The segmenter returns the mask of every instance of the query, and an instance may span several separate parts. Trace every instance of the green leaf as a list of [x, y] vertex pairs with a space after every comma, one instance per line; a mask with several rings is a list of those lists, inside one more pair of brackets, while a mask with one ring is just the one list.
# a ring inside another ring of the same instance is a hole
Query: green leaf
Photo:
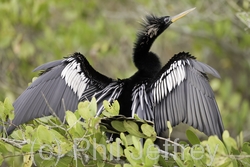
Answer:
[[241, 131], [239, 134], [239, 136], [238, 134], [236, 138], [237, 144], [239, 148], [243, 146], [244, 141], [243, 132]]
[[56, 161], [54, 157], [52, 157], [48, 160], [42, 160], [42, 165], [41, 166], [45, 167], [49, 167], [55, 165]]
[[125, 137], [124, 133], [120, 133], [120, 139], [122, 140], [122, 144], [126, 147], [128, 147], [128, 144], [126, 136]]
[[74, 113], [70, 111], [66, 111], [66, 120], [70, 127], [75, 127], [77, 121], [78, 121]]
[[[78, 159], [73, 159], [75, 160], [71, 161], [71, 164], [73, 161], [73, 163], [72, 167], [86, 167], [83, 163], [82, 159], [80, 158], [76, 158]], [[59, 165], [58, 167], [60, 167]], [[67, 165], [67, 167], [68, 167], [68, 166]], [[71, 167], [71, 166], [70, 165], [70, 167]]]
[[24, 145], [21, 149], [23, 152], [34, 152], [38, 151], [41, 147], [43, 145], [36, 143], [38, 142], [33, 141], [29, 144]]
[[39, 125], [36, 132], [37, 136], [38, 139], [42, 142], [47, 143], [51, 143], [53, 141], [53, 137], [51, 136], [49, 131], [45, 126], [41, 125]]
[[127, 147], [124, 151], [125, 155], [127, 159], [133, 166], [137, 166], [137, 165], [142, 163], [142, 156], [141, 151], [138, 150], [131, 146]]
[[67, 141], [68, 142], [63, 142], [57, 139], [55, 139], [53, 150], [58, 156], [60, 156], [65, 154], [72, 150], [73, 144], [72, 144]]
[[163, 156], [160, 156], [159, 158], [159, 162], [158, 162], [160, 166], [164, 167], [168, 167], [169, 165], [168, 166], [169, 161], [168, 164], [165, 159], [164, 160]]
[[[93, 146], [94, 151], [92, 152], [97, 151], [97, 152], [96, 156], [97, 154], [99, 158], [96, 159], [106, 159], [107, 158], [106, 155], [107, 157], [106, 152], [106, 147], [109, 147], [106, 145], [95, 143], [94, 143]], [[112, 152], [115, 153], [119, 154], [119, 150], [120, 152], [119, 148], [115, 149], [118, 151], [116, 152]]]
[[248, 167], [250, 163], [250, 159], [249, 156], [250, 154], [246, 152], [241, 152], [239, 160], [242, 164], [244, 166]]
[[31, 155], [29, 154], [27, 154], [23, 156], [23, 165], [21, 166], [26, 167], [31, 167], [33, 162], [32, 163]]
[[114, 130], [110, 130], [110, 128], [107, 128], [107, 125], [103, 126], [105, 125], [101, 125], [100, 127], [101, 131], [104, 131], [110, 133], [116, 133], [118, 132]]
[[7, 144], [4, 144], [4, 145], [7, 151], [8, 150], [10, 152], [15, 152], [15, 147], [13, 145], [9, 144], [5, 143]]
[[142, 120], [136, 113], [134, 116], [134, 119], [138, 120]]
[[132, 134], [128, 134], [127, 136], [126, 134], [126, 140], [128, 145], [132, 145], [133, 144], [132, 137], [133, 135]]
[[[120, 107], [118, 102], [116, 99], [112, 104], [112, 105], [106, 100], [104, 100], [103, 103], [104, 109], [105, 109], [103, 112], [104, 115], [109, 117], [111, 116], [115, 116], [119, 114]], [[105, 112], [106, 109], [107, 112]]]
[[129, 149], [127, 147], [124, 151], [124, 153], [127, 159], [132, 166], [135, 166], [136, 165], [136, 161], [131, 157], [131, 153]]
[[135, 148], [140, 151], [142, 150], [142, 143], [140, 142], [140, 138], [138, 138], [134, 136], [132, 136], [132, 141]]
[[168, 138], [169, 136], [169, 139], [171, 135], [173, 130], [172, 126], [170, 121], [167, 121], [167, 125], [169, 132]]
[[[97, 132], [93, 134], [93, 138], [95, 139], [97, 143], [100, 143], [103, 139], [104, 138], [106, 137], [100, 132]], [[106, 143], [106, 142], [105, 141], [105, 143]]]
[[105, 162], [103, 161], [97, 161], [97, 167], [104, 167], [105, 166]]
[[102, 110], [102, 115], [104, 115], [106, 117], [112, 117], [113, 116], [109, 111], [108, 113], [105, 109], [103, 112]]
[[95, 117], [97, 110], [97, 104], [95, 96], [94, 98], [93, 96], [89, 105], [89, 109], [91, 116], [91, 117]]
[[[93, 139], [89, 139], [91, 140], [88, 140], [84, 142], [86, 145], [87, 146], [83, 146], [84, 150], [87, 150], [85, 151], [88, 155], [90, 154], [91, 156], [96, 158], [97, 159], [101, 159], [105, 158], [103, 156], [105, 155], [101, 155], [100, 152], [103, 152], [103, 146], [98, 144], [98, 143], [93, 142], [95, 141], [90, 141]], [[84, 149], [87, 148], [89, 149]]]
[[[121, 164], [117, 164], [113, 167], [122, 167]], [[125, 165], [125, 164], [124, 163], [124, 165]], [[127, 167], [128, 167], [128, 166], [127, 165]]]
[[78, 105], [78, 112], [83, 119], [87, 120], [91, 118], [92, 117], [93, 117], [90, 111], [89, 106], [90, 102], [88, 101], [83, 101], [85, 102], [80, 102]]
[[113, 114], [116, 115], [118, 115], [120, 110], [120, 106], [117, 100], [115, 100], [112, 105], [114, 110], [113, 109]]
[[13, 131], [11, 135], [11, 137], [18, 140], [22, 140], [23, 138], [23, 134], [22, 130], [18, 130], [20, 129]]
[[123, 149], [118, 142], [113, 142], [108, 144], [107, 143], [107, 148], [110, 153], [111, 154], [116, 157], [120, 157], [124, 155], [123, 153]]
[[13, 120], [14, 116], [14, 112], [12, 111], [14, 111], [14, 107], [13, 107], [12, 103], [9, 98], [5, 98], [4, 103], [0, 102], [0, 118], [4, 121], [6, 121], [8, 119]]
[[27, 125], [25, 128], [25, 136], [30, 139], [34, 138], [33, 137], [34, 130], [33, 127]]
[[149, 139], [146, 139], [143, 150], [143, 156], [145, 160], [144, 164], [145, 162], [144, 166], [148, 166], [150, 167], [155, 165], [158, 161], [160, 154], [159, 156], [159, 152], [158, 148], [156, 148], [152, 140], [148, 138]]
[[243, 145], [242, 150], [243, 151], [247, 153], [249, 156], [250, 154], [250, 143], [249, 142], [245, 142]]
[[236, 150], [237, 150], [237, 145], [236, 141], [232, 138], [230, 136], [228, 131], [226, 129], [223, 133], [222, 137], [225, 144], [229, 153], [231, 153], [232, 148]]
[[200, 140], [199, 139], [194, 132], [188, 129], [186, 132], [186, 135], [189, 141], [192, 145], [200, 144]]
[[[184, 151], [185, 153], [184, 156], [186, 160], [187, 158], [185, 157], [189, 157], [186, 155], [190, 155], [189, 158], [190, 165], [195, 166], [202, 166], [205, 162], [206, 164], [206, 153], [205, 149], [202, 145], [198, 144], [196, 144], [191, 147], [190, 152], [190, 154], [186, 152], [185, 151], [189, 151], [186, 147]], [[209, 156], [210, 158], [212, 154], [210, 152]], [[211, 159], [210, 161], [212, 161]]]
[[[214, 158], [212, 162], [210, 159], [211, 158], [207, 158], [207, 163], [205, 163], [213, 166], [215, 165], [217, 166], [222, 165], [228, 162], [229, 161], [231, 161], [230, 157], [228, 156], [228, 152], [225, 146], [220, 139], [216, 136], [210, 136], [207, 141], [202, 141], [201, 144], [205, 149], [206, 147], [207, 157], [211, 157], [209, 156], [213, 155]], [[224, 157], [222, 161], [221, 155], [222, 156]]]
[[108, 111], [110, 113], [112, 113], [112, 109], [110, 103], [106, 100], [104, 100], [103, 103], [104, 109]]
[[71, 165], [68, 165], [72, 163], [71, 162], [75, 160], [73, 159], [75, 158], [67, 156], [65, 157], [61, 157], [56, 165], [56, 166], [61, 167], [68, 167]]
[[69, 125], [70, 129], [69, 127], [69, 132], [74, 135], [77, 135], [74, 137], [78, 137], [83, 135], [84, 131], [81, 126], [82, 122], [81, 121], [77, 119], [76, 115], [72, 112], [70, 111], [66, 111], [66, 117], [65, 115], [66, 120]]
[[12, 104], [12, 103], [8, 97], [6, 98], [5, 98], [4, 102], [4, 106], [6, 110], [11, 111], [15, 110], [14, 109], [13, 105]]
[[124, 123], [121, 121], [120, 121], [115, 120], [111, 122], [112, 127], [115, 129], [120, 132], [126, 132], [127, 131], [125, 127], [124, 128]]
[[139, 131], [139, 127], [138, 126], [135, 122], [131, 121], [126, 121], [126, 120], [123, 122], [124, 126], [129, 133], [137, 137], [143, 138], [146, 136], [144, 135]]
[[181, 167], [186, 167], [186, 166], [178, 156], [177, 155], [175, 160], [178, 166]]
[[151, 137], [156, 138], [156, 133], [153, 127], [154, 126], [151, 126], [147, 124], [142, 124], [141, 127], [141, 129], [143, 133], [144, 134], [148, 137]]
[[184, 156], [182, 157], [181, 158], [185, 157], [183, 158], [185, 158], [185, 161], [189, 161], [189, 165], [190, 163], [193, 167], [194, 165], [194, 159], [195, 161], [194, 157], [193, 152], [189, 151], [195, 148], [192, 147], [192, 148], [188, 146], [189, 147], [185, 147], [181, 156]]

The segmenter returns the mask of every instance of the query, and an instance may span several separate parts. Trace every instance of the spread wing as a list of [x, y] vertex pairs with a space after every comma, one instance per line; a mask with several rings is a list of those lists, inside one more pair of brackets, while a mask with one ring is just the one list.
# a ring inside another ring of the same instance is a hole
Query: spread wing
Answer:
[[98, 106], [100, 107], [103, 100], [107, 100], [111, 101], [118, 96], [122, 89], [122, 84], [119, 83], [99, 73], [92, 68], [84, 56], [79, 53], [74, 53], [73, 55], [65, 59], [52, 62], [37, 67], [34, 71], [42, 70], [43, 71], [39, 77], [18, 97], [14, 103], [15, 117], [12, 121], [12, 125], [6, 130], [10, 133], [19, 125], [33, 119], [54, 114], [62, 120], [64, 119], [65, 111], [67, 110], [76, 111], [79, 101], [90, 100], [94, 94], [99, 102]]
[[134, 89], [133, 97], [134, 101], [132, 107], [133, 114], [138, 114], [141, 118], [154, 121], [156, 132], [159, 133], [167, 129], [166, 122], [170, 121], [173, 126], [177, 125], [182, 122], [190, 125], [198, 129], [208, 135], [216, 135], [221, 137], [224, 129], [219, 110], [212, 90], [209, 84], [208, 79], [205, 73], [211, 74], [217, 77], [220, 77], [218, 73], [211, 67], [195, 60], [196, 59], [187, 53], [181, 52], [173, 57], [161, 70], [153, 81], [147, 85], [143, 84], [138, 86]]

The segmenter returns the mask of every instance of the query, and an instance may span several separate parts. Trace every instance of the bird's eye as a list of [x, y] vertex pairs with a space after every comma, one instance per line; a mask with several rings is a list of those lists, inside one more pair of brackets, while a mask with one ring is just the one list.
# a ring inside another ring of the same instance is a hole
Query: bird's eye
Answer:
[[165, 23], [169, 22], [169, 17], [165, 17], [164, 20]]

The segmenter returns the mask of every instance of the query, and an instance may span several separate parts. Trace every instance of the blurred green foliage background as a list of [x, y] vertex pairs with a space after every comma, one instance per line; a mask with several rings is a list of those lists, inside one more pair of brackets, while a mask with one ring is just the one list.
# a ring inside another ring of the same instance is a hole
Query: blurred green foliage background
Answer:
[[246, 140], [250, 140], [250, 103], [250, 92], [249, 88], [250, 82], [250, 39], [249, 35], [250, 21], [250, 16], [248, 12], [250, 8], [250, 0], [222, 0], [218, 1], [208, 0], [197, 1], [193, 0], [181, 0], [175, 1], [167, 0], [109, 1], [93, 0], [89, 1], [49, 0], [25, 0], [21, 1], [15, 0], [0, 0], [0, 98], [2, 102], [6, 96], [14, 101], [25, 89], [34, 76], [39, 75], [31, 71], [36, 67], [47, 62], [62, 58], [74, 52], [80, 52], [85, 55], [95, 69], [108, 76], [115, 78], [123, 78], [128, 77], [136, 71], [131, 58], [133, 45], [140, 23], [145, 15], [151, 13], [158, 16], [167, 15], [174, 15], [196, 6], [196, 10], [174, 24], [156, 40], [152, 50], [160, 56], [163, 65], [176, 53], [183, 51], [189, 52], [199, 60], [212, 66], [221, 74], [221, 79], [210, 78], [222, 115], [225, 127], [234, 137], [243, 129]]

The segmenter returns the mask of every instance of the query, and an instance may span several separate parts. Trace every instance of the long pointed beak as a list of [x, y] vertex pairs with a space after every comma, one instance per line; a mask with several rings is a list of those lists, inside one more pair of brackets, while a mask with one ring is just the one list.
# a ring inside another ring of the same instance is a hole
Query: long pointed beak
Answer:
[[183, 17], [192, 11], [196, 9], [194, 8], [187, 10], [175, 16], [173, 16], [171, 17], [171, 21], [174, 22]]

